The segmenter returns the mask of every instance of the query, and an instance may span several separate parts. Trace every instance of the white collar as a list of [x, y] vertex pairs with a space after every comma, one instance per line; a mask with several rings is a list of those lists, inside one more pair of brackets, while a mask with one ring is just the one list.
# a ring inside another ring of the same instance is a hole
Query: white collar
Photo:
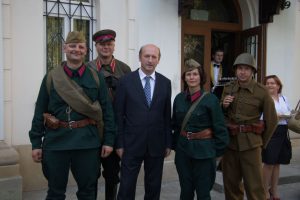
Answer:
[[140, 79], [143, 80], [146, 76], [150, 76], [154, 81], [156, 77], [155, 75], [155, 71], [150, 75], [146, 75], [141, 69], [140, 67], [138, 71], [139, 73]]

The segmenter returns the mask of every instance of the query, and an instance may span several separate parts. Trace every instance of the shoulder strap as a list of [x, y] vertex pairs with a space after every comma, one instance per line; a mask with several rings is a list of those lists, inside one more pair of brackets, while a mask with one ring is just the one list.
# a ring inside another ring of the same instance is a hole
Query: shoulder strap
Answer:
[[91, 71], [93, 77], [97, 85], [97, 86], [99, 90], [100, 85], [100, 81], [98, 76], [98, 72], [94, 69], [93, 68], [88, 66], [87, 68]]
[[94, 60], [93, 60], [89, 62], [86, 64], [87, 66], [92, 68], [96, 70], [97, 71], [96, 59]]
[[197, 101], [193, 103], [191, 107], [189, 109], [187, 113], [184, 118], [181, 128], [181, 131], [183, 131], [184, 127], [185, 129], [186, 124], [190, 117], [192, 113], [196, 107], [203, 98], [205, 96], [209, 93], [208, 92], [204, 92], [198, 100], [197, 98]]
[[[48, 95], [50, 95], [50, 92], [52, 80], [52, 70], [49, 72], [48, 73], [46, 80], [46, 84]], [[91, 71], [93, 77], [97, 85], [98, 89], [100, 88], [100, 82], [96, 69], [95, 71], [92, 67], [88, 66], [87, 68]]]

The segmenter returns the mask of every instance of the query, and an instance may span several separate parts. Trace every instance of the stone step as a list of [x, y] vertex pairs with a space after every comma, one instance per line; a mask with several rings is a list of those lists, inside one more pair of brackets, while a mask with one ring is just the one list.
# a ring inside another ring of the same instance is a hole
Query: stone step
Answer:
[[[167, 182], [169, 182], [178, 181], [178, 177], [176, 169], [174, 162], [174, 158], [175, 154], [172, 150], [171, 155], [167, 157], [164, 162], [163, 174], [162, 183], [163, 184]], [[143, 164], [142, 166], [138, 177], [137, 186], [144, 186], [144, 175]]]

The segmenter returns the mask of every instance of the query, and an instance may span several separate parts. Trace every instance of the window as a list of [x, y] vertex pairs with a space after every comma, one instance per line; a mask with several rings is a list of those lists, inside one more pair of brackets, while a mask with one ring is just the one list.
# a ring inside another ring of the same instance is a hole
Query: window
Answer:
[[94, 26], [95, 20], [93, 16], [94, 14], [94, 0], [44, 0], [44, 14], [46, 26], [46, 59], [47, 71], [52, 69], [59, 65], [65, 59], [62, 50], [62, 46], [68, 33], [73, 30], [82, 31], [86, 36], [88, 50], [86, 58], [86, 61], [93, 59], [93, 54], [92, 35], [94, 31]]
[[239, 23], [238, 14], [236, 11], [236, 7], [235, 6], [234, 1], [222, 0], [184, 0], [186, 1], [181, 0], [181, 4], [180, 4], [183, 10], [184, 11], [181, 11], [184, 18], [192, 20], [209, 21], [227, 22], [232, 23]]

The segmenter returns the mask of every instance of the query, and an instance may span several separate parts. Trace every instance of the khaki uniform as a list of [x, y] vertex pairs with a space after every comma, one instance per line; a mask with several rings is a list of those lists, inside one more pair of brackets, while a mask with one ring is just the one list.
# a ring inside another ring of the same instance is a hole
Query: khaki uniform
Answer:
[[273, 100], [264, 86], [252, 80], [247, 87], [241, 88], [237, 82], [229, 83], [224, 89], [221, 101], [221, 103], [226, 95], [233, 95], [235, 98], [228, 108], [224, 110], [226, 120], [229, 122], [241, 125], [250, 125], [259, 121], [262, 115], [265, 123], [265, 129], [261, 136], [252, 132], [240, 133], [230, 136], [230, 142], [228, 148], [223, 157], [223, 175], [226, 199], [233, 200], [243, 200], [243, 193], [244, 193], [241, 180], [243, 180], [248, 200], [265, 200], [265, 196], [262, 179], [261, 158], [261, 147], [266, 147], [276, 127], [277, 121], [277, 116]]
[[131, 70], [129, 66], [123, 62], [117, 59], [113, 58], [112, 62], [108, 65], [102, 65], [100, 66], [97, 64], [98, 60], [96, 59], [92, 61], [90, 61], [87, 65], [93, 68], [102, 73], [105, 79], [108, 90], [113, 101], [115, 95], [116, 87], [119, 80], [122, 76], [130, 72], [131, 72]]

